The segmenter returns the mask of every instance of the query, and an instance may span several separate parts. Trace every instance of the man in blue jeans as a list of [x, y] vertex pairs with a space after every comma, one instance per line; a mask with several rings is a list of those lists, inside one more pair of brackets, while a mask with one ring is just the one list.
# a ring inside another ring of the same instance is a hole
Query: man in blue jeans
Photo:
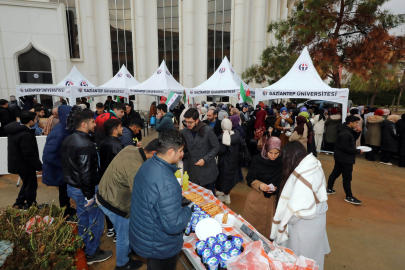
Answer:
[[[75, 131], [62, 142], [61, 152], [63, 179], [67, 184], [68, 196], [73, 199], [76, 203], [79, 220], [78, 231], [84, 242], [87, 262], [90, 265], [96, 262], [101, 262], [108, 259], [113, 255], [111, 250], [104, 251], [99, 249], [100, 240], [104, 227], [104, 215], [95, 202], [95, 195], [98, 189], [99, 180], [98, 171], [98, 155], [94, 144], [89, 134], [93, 132], [96, 125], [94, 119], [94, 113], [89, 110], [77, 112], [75, 116]], [[93, 233], [94, 237], [90, 237], [89, 231]]]
[[154, 139], [144, 148], [138, 148], [132, 145], [126, 147], [118, 153], [109, 165], [102, 178], [99, 185], [99, 189], [96, 196], [96, 200], [99, 206], [106, 216], [108, 216], [113, 224], [117, 234], [116, 251], [116, 265], [115, 270], [128, 270], [139, 269], [142, 265], [142, 261], [133, 260], [129, 259], [128, 255], [131, 250], [129, 243], [129, 219], [131, 204], [131, 195], [133, 188], [134, 177], [143, 163], [148, 159], [153, 157], [153, 154], [157, 152], [158, 139]]

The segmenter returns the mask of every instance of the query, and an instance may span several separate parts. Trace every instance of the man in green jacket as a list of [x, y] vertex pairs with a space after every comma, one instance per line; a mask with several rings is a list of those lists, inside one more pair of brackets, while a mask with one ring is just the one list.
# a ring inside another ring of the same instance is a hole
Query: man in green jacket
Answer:
[[143, 149], [130, 145], [121, 150], [112, 161], [104, 173], [99, 185], [98, 192], [96, 198], [98, 204], [100, 208], [113, 224], [117, 234], [116, 251], [116, 265], [115, 270], [128, 269], [139, 269], [142, 265], [142, 261], [130, 260], [128, 255], [131, 250], [129, 244], [129, 220], [131, 204], [131, 197], [134, 178], [138, 170], [145, 161], [153, 156], [157, 150], [158, 144], [158, 139], [154, 139]]
[[171, 111], [167, 112], [168, 109], [166, 104], [160, 104], [157, 106], [158, 116], [157, 114], [156, 125], [156, 131], [160, 133], [159, 134], [165, 130], [172, 129], [174, 129], [174, 124], [172, 120], [172, 118], [175, 116], [170, 112]]

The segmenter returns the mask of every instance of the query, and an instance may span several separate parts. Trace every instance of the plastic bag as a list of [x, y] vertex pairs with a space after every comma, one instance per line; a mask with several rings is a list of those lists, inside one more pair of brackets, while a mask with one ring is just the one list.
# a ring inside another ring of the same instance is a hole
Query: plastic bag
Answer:
[[29, 220], [26, 224], [25, 229], [26, 233], [31, 234], [32, 232], [31, 226], [32, 227], [35, 223], [39, 224], [37, 226], [37, 228], [34, 232], [34, 233], [39, 231], [39, 230], [41, 227], [43, 231], [45, 229], [44, 225], [51, 225], [54, 219], [53, 217], [45, 216], [43, 219], [42, 217], [37, 215]]
[[233, 270], [266, 270], [270, 269], [269, 262], [267, 255], [263, 249], [263, 245], [261, 241], [256, 241], [250, 244], [245, 247], [244, 252], [239, 255], [240, 256], [233, 257], [228, 260], [228, 269]]

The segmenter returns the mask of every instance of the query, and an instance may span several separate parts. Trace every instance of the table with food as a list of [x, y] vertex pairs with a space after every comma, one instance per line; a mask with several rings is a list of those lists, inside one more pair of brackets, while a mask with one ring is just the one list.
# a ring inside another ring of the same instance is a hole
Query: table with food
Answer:
[[241, 216], [235, 213], [215, 197], [211, 191], [200, 186], [190, 182], [188, 191], [183, 191], [183, 196], [196, 204], [192, 208], [193, 213], [191, 219], [185, 229], [183, 239], [184, 239], [183, 250], [185, 254], [195, 269], [202, 270], [206, 269], [211, 270], [233, 269], [237, 270], [246, 269], [251, 269], [262, 270], [269, 269], [274, 270], [303, 269], [319, 269], [313, 260], [295, 254], [290, 250], [281, 246], [274, 244], [261, 234]]

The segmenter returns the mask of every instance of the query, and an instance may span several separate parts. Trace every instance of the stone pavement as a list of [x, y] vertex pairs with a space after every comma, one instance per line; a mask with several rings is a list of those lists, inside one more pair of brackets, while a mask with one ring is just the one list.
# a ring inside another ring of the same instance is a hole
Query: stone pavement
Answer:
[[[327, 213], [327, 231], [331, 249], [331, 253], [325, 256], [325, 270], [336, 269], [358, 270], [381, 269], [403, 269], [405, 264], [405, 246], [403, 242], [405, 238], [404, 226], [405, 222], [405, 169], [397, 167], [397, 160], [394, 160], [394, 166], [383, 165], [378, 162], [367, 162], [363, 156], [359, 156], [354, 167], [352, 186], [354, 196], [364, 203], [360, 206], [355, 206], [347, 203], [343, 200], [345, 196], [341, 178], [336, 181], [335, 186], [336, 194], [330, 195], [328, 201], [329, 209]], [[19, 190], [16, 186], [18, 176], [14, 175], [0, 176], [0, 209], [14, 202]], [[238, 214], [242, 214], [246, 197], [250, 188], [245, 184], [238, 183], [231, 193], [231, 203], [229, 207]], [[58, 203], [58, 193], [57, 188], [44, 186], [38, 177], [38, 203]], [[333, 168], [334, 162], [332, 155], [319, 154], [318, 158], [322, 164], [327, 179]], [[115, 269], [115, 256], [114, 256], [106, 262], [90, 266], [91, 270]], [[101, 240], [101, 249], [112, 249], [115, 254], [115, 244], [104, 234]], [[144, 146], [151, 140], [157, 137], [155, 130], [149, 130], [151, 134], [143, 139]], [[186, 269], [179, 261], [177, 270]], [[183, 261], [188, 260], [182, 254]], [[146, 264], [140, 269], [147, 269]], [[243, 169], [244, 176], [248, 170]], [[188, 268], [192, 269], [187, 262]]]

